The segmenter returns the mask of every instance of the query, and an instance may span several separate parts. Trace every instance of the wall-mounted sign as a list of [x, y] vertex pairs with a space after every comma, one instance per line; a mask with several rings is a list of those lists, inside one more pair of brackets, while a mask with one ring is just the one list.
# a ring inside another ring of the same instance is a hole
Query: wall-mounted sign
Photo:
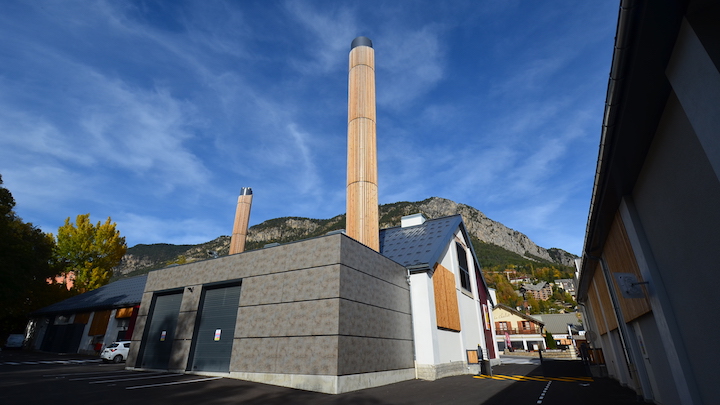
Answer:
[[217, 329], [215, 330], [214, 341], [220, 341], [221, 335], [221, 329]]
[[166, 331], [162, 331], [160, 337], [160, 341], [165, 341], [166, 337]]

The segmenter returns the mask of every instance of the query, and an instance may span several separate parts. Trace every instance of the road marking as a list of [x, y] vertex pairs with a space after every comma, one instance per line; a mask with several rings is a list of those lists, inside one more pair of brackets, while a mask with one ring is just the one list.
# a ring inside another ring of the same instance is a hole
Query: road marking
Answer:
[[[89, 372], [75, 373], [57, 374], [47, 375], [43, 375], [43, 377], [67, 377], [71, 376], [90, 375], [98, 375], [96, 374], [102, 373], [98, 371], [99, 372]], [[112, 374], [127, 373], [131, 373], [131, 371], [125, 370], [121, 370], [119, 371], [114, 371], [102, 372], [104, 374]]]
[[542, 404], [542, 403], [547, 392], [549, 388], [552, 383], [552, 381], [548, 381], [547, 385], [546, 385], [538, 399], [536, 403], [537, 405]]
[[[70, 379], [67, 381], [72, 381], [93, 380], [113, 378], [115, 377], [104, 375], [102, 376], [89, 377], [75, 378]], [[162, 372], [155, 372], [153, 373], [147, 373], [142, 375], [149, 376], [162, 374], [166, 374]]]
[[112, 383], [126, 381], [137, 380], [150, 379], [170, 377], [184, 375], [182, 374], [162, 374], [164, 375], [146, 376], [142, 376], [130, 378], [115, 379], [111, 379], [106, 381], [93, 381], [88, 384], [93, 384]]
[[207, 378], [192, 380], [178, 381], [174, 382], [154, 384], [139, 386], [126, 387], [127, 390], [134, 389], [146, 388], [163, 386], [183, 384], [190, 383], [207, 381], [220, 379], [224, 377], [211, 377]]
[[479, 375], [473, 376], [473, 378], [484, 379], [503, 380], [526, 381], [530, 381], [549, 382], [553, 381], [564, 382], [593, 382], [594, 380], [590, 377], [546, 377], [542, 376], [504, 375], [496, 375], [491, 376], [483, 375]]
[[72, 364], [77, 364], [96, 363], [102, 361], [100, 360], [93, 359], [91, 360], [42, 360], [34, 361], [12, 362], [6, 362], [0, 363], [0, 365], [28, 365], [49, 364], [61, 364], [65, 365]]

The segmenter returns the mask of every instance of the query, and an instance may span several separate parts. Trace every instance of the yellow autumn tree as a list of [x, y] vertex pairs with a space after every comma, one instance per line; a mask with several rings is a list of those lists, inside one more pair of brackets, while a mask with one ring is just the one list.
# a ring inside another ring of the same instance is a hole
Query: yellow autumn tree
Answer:
[[75, 223], [71, 223], [69, 216], [58, 230], [54, 256], [64, 279], [72, 282], [71, 292], [82, 293], [92, 290], [107, 284], [110, 280], [113, 273], [112, 269], [119, 264], [127, 249], [125, 240], [116, 229], [116, 225], [109, 216], [103, 224], [99, 220], [95, 226], [90, 221], [90, 214], [77, 215]]

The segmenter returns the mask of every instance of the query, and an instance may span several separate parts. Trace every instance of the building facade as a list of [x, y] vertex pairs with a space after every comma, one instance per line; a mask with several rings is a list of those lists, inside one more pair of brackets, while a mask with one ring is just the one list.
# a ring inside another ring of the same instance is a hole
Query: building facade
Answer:
[[222, 376], [328, 393], [339, 393], [416, 378], [430, 379], [479, 372], [479, 359], [498, 361], [492, 331], [491, 302], [461, 217], [457, 215], [384, 230], [380, 233], [381, 254], [343, 234], [336, 234], [154, 271], [149, 274], [127, 363], [128, 369], [147, 369]]
[[635, 390], [643, 399], [660, 404], [717, 404], [717, 373], [713, 372], [720, 350], [717, 345], [703, 343], [699, 336], [716, 336], [720, 331], [714, 307], [715, 297], [704, 289], [720, 281], [714, 251], [720, 243], [720, 135], [720, 4], [716, 1], [623, 1], [619, 19], [598, 162], [582, 261], [579, 272], [578, 299], [584, 309], [588, 341], [596, 348], [602, 349], [609, 375]]
[[144, 275], [118, 281], [57, 303], [34, 312], [28, 325], [29, 346], [34, 349], [51, 352], [95, 354], [114, 341], [128, 340], [133, 333], [147, 276]]

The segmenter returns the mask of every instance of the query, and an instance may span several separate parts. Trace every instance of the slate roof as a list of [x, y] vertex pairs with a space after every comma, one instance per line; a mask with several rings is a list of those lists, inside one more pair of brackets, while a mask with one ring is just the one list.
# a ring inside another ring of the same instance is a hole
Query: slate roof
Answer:
[[458, 215], [426, 220], [423, 224], [403, 228], [399, 226], [380, 230], [380, 254], [410, 269], [415, 268], [432, 268], [437, 261], [458, 228], [462, 223], [462, 217]]
[[534, 317], [540, 319], [545, 324], [545, 328], [553, 334], [567, 334], [568, 329], [567, 324], [572, 324], [575, 329], [580, 330], [585, 330], [577, 316], [578, 313], [566, 313], [564, 314], [548, 314], [534, 315]]
[[117, 281], [83, 294], [78, 295], [35, 311], [32, 315], [48, 315], [52, 314], [84, 312], [103, 309], [120, 308], [132, 306], [140, 304], [147, 279], [147, 275], [142, 275], [131, 278]]

